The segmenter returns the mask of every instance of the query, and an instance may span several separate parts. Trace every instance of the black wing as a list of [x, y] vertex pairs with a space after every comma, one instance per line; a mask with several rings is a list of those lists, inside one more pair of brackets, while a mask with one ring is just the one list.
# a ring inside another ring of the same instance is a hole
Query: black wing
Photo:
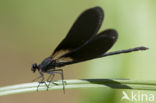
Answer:
[[71, 29], [67, 35], [64, 39], [58, 46], [54, 51], [52, 55], [51, 56], [52, 59], [57, 59], [63, 55], [72, 51], [76, 49], [82, 47], [80, 46], [85, 45], [86, 42], [90, 39], [97, 34], [98, 31], [101, 26], [103, 20], [104, 14], [102, 8], [98, 7], [93, 7], [95, 8], [91, 8], [85, 11], [81, 14], [73, 25]]
[[64, 55], [57, 60], [56, 62], [61, 66], [65, 65], [79, 62], [92, 59], [97, 58], [101, 55], [107, 52], [113, 45], [116, 41], [118, 36], [117, 32], [115, 30], [111, 29], [104, 31], [95, 36], [93, 39], [81, 48], [76, 51], [74, 51]]

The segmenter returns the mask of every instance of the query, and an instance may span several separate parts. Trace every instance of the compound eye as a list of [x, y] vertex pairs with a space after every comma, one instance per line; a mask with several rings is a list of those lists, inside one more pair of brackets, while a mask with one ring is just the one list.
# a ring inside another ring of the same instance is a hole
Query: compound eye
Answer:
[[33, 64], [33, 68], [37, 68], [37, 64]]
[[34, 73], [38, 67], [37, 64], [33, 64], [31, 69]]

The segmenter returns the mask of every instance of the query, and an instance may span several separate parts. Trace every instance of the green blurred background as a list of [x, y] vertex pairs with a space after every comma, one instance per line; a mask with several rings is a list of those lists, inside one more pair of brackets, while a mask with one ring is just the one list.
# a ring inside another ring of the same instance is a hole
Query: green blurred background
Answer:
[[[33, 74], [30, 69], [33, 62], [39, 63], [46, 57], [50, 55], [55, 48], [59, 43], [66, 35], [73, 23], [81, 12], [89, 8], [97, 6], [101, 6], [104, 10], [105, 14], [104, 21], [100, 31], [110, 28], [114, 28], [119, 32], [119, 37], [117, 42], [110, 51], [115, 51], [115, 50], [132, 48], [138, 46], [146, 46], [150, 48], [148, 51], [140, 52], [136, 52], [128, 54], [119, 55], [98, 59], [63, 67], [64, 71], [65, 79], [99, 78], [117, 78], [139, 80], [156, 80], [156, 71], [155, 64], [156, 50], [155, 46], [156, 42], [156, 0], [76, 0], [63, 0], [16, 0], [0, 0], [0, 86], [5, 86], [14, 84], [31, 82], [39, 73]], [[30, 102], [37, 103], [97, 103], [124, 103], [127, 101], [121, 101], [120, 99], [122, 95], [122, 90], [113, 90], [109, 88], [102, 88], [98, 89], [92, 88], [93, 89], [70, 90], [66, 90], [66, 95], [63, 94], [62, 90], [54, 91], [50, 91], [30, 93], [20, 94], [0, 97], [0, 103], [26, 103]], [[148, 93], [154, 93], [156, 96], [156, 92], [152, 92], [148, 91]], [[147, 92], [146, 90], [141, 92]], [[155, 102], [151, 102], [156, 103], [156, 99]]]

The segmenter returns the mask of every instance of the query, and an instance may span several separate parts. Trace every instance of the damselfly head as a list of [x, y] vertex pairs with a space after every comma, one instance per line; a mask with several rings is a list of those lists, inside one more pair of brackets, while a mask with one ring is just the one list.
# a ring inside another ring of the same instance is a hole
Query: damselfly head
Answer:
[[31, 69], [33, 72], [34, 74], [37, 68], [38, 70], [38, 65], [36, 63], [32, 65]]

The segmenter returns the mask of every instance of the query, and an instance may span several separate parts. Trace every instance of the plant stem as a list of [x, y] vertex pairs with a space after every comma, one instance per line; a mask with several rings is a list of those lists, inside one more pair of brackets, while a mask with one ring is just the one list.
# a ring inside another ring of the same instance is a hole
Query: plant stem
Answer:
[[[156, 91], [156, 81], [143, 81], [135, 80], [117, 79], [81, 79], [79, 80], [64, 80], [65, 84], [65, 89], [71, 89], [88, 88], [92, 88], [109, 87], [115, 89], [124, 89], [141, 90], [147, 90]], [[37, 90], [37, 86], [40, 84], [37, 82], [32, 82], [34, 83], [29, 83], [14, 85], [10, 86], [0, 87], [0, 96], [15, 94], [30, 92], [36, 92]], [[38, 89], [38, 91], [46, 91], [47, 89], [47, 85], [46, 87], [45, 83], [47, 84], [50, 83], [48, 90], [59, 90], [63, 88], [62, 83], [63, 82], [59, 80], [59, 81], [48, 82], [42, 83]]]

